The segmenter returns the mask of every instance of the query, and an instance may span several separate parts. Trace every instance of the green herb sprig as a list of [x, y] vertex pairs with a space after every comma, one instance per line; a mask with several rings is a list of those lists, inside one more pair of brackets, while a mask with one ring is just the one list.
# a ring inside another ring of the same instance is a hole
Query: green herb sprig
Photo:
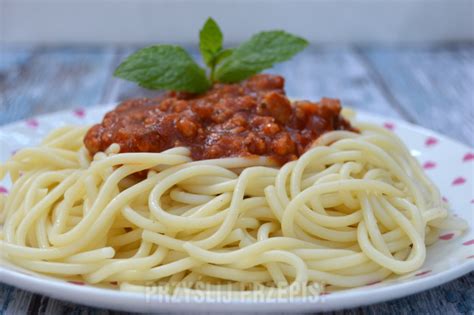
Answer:
[[182, 47], [173, 45], [155, 45], [141, 49], [128, 57], [115, 70], [114, 75], [123, 79], [137, 83], [144, 88], [153, 89], [160, 89], [198, 93], [206, 92], [215, 82], [230, 83], [239, 82], [265, 69], [270, 68], [276, 63], [286, 61], [306, 47], [308, 43], [305, 39], [280, 30], [260, 32], [256, 34], [236, 48], [223, 49], [223, 35], [218, 25], [212, 18], [208, 18], [199, 34], [200, 41], [199, 46], [204, 63], [209, 68], [207, 76], [206, 70], [199, 66], [193, 59]]

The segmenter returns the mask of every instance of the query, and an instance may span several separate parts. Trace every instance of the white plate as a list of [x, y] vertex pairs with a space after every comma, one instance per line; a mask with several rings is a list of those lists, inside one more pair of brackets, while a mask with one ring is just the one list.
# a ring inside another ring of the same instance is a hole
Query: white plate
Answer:
[[[339, 292], [311, 299], [295, 298], [290, 301], [274, 301], [268, 299], [260, 302], [238, 301], [221, 301], [201, 299], [192, 301], [165, 298], [159, 295], [150, 296], [140, 293], [121, 292], [116, 290], [98, 288], [79, 283], [71, 283], [32, 273], [0, 260], [0, 281], [24, 289], [56, 298], [92, 306], [139, 312], [162, 311], [271, 311], [313, 311], [332, 310], [370, 304], [400, 297], [431, 288], [466, 274], [474, 269], [474, 232], [472, 228], [461, 236], [447, 230], [436, 244], [428, 248], [427, 258], [423, 267], [419, 270], [396, 279]], [[394, 130], [411, 150], [440, 189], [443, 195], [450, 202], [452, 211], [469, 222], [473, 227], [474, 195], [473, 185], [474, 179], [474, 150], [462, 144], [431, 131], [399, 121], [391, 120], [365, 113], [358, 113], [358, 120], [376, 123]], [[51, 130], [65, 124], [89, 124], [100, 121], [103, 115], [112, 106], [102, 106], [52, 114], [0, 127], [0, 161], [5, 161], [15, 151], [21, 148], [38, 144], [41, 138]], [[0, 191], [5, 192], [9, 186], [8, 180], [3, 180], [0, 184]]]

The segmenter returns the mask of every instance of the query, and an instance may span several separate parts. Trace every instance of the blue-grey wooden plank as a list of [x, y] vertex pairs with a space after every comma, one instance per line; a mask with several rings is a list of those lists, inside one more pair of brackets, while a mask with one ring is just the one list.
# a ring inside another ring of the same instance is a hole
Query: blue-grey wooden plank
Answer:
[[34, 49], [25, 47], [17, 47], [13, 50], [12, 48], [7, 49], [6, 47], [0, 46], [0, 73], [6, 73], [6, 71], [14, 71], [18, 74], [19, 72], [14, 69], [18, 67], [22, 64], [25, 64], [34, 52]]
[[97, 104], [101, 99], [110, 71], [110, 67], [114, 57], [114, 49], [98, 47], [72, 48], [46, 48], [34, 49], [30, 55], [21, 48], [2, 49], [2, 60], [0, 68], [0, 90], [2, 97], [0, 101], [0, 124], [48, 112], [74, 107], [82, 107]]
[[390, 102], [378, 88], [377, 83], [363, 63], [350, 47], [335, 47], [317, 47], [308, 49], [289, 62], [276, 65], [270, 72], [282, 74], [286, 80], [288, 95], [297, 98], [305, 98], [313, 100], [318, 100], [323, 97], [341, 98], [343, 105], [362, 110], [397, 118], [401, 115], [391, 106]]
[[435, 130], [474, 146], [474, 43], [464, 43], [440, 46], [414, 46], [401, 49], [372, 47], [362, 50], [362, 54], [366, 56], [369, 61], [385, 81], [387, 87], [399, 104], [415, 123]]

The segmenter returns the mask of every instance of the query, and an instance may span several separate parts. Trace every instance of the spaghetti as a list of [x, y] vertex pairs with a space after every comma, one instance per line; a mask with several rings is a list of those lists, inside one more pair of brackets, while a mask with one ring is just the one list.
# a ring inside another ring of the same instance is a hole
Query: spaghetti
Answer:
[[[419, 268], [425, 260], [426, 246], [436, 241], [440, 228], [467, 228], [463, 221], [450, 217], [438, 191], [400, 140], [388, 130], [368, 124], [355, 124], [360, 132], [334, 131], [323, 134], [306, 153], [280, 167], [266, 157], [239, 157], [192, 161], [188, 148], [178, 147], [158, 153], [120, 153], [119, 145], [115, 144], [91, 157], [82, 142], [88, 128], [66, 127], [53, 131], [39, 147], [20, 150], [0, 168], [0, 177], [10, 174], [13, 185], [8, 195], [0, 196], [1, 217], [3, 224], [1, 239], [2, 254], [15, 264], [33, 271], [71, 279], [80, 278], [88, 283], [102, 285], [117, 281], [123, 290], [143, 290], [152, 283], [170, 294], [192, 294], [200, 290], [217, 291], [228, 288], [231, 292], [273, 290], [281, 295], [305, 295], [308, 287], [317, 288], [315, 295], [327, 284], [335, 288], [355, 287], [382, 280], [393, 274], [409, 273]], [[132, 176], [139, 172], [147, 172], [146, 178]]]

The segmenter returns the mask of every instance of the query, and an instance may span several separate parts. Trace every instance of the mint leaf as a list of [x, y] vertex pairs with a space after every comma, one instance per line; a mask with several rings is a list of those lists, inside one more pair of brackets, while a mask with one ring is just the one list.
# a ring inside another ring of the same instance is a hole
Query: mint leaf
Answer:
[[208, 89], [211, 85], [206, 76], [204, 69], [200, 68], [187, 52], [182, 47], [169, 45], [157, 45], [141, 49], [130, 56], [115, 70], [114, 75], [121, 78], [138, 83], [141, 86], [150, 89], [163, 89], [196, 93], [202, 92]]
[[210, 68], [215, 64], [214, 61], [216, 54], [222, 50], [223, 36], [221, 30], [217, 24], [212, 18], [208, 18], [202, 29], [200, 31], [200, 51], [202, 55], [204, 61]]
[[233, 54], [224, 59], [215, 72], [215, 77], [219, 82], [229, 83], [238, 82], [247, 78], [263, 70], [271, 67], [276, 63], [285, 61], [289, 59], [294, 55], [304, 49], [308, 44], [307, 40], [282, 31], [269, 31], [265, 32], [261, 32], [251, 37], [251, 39], [243, 43], [233, 51]]
[[243, 80], [265, 69], [273, 66], [273, 64], [287, 60], [307, 46], [307, 41], [301, 38], [283, 31], [270, 31], [258, 33], [235, 49], [223, 49], [223, 35], [218, 25], [212, 18], [208, 18], [200, 32], [200, 50], [209, 72], [209, 80], [206, 76], [206, 71], [197, 65], [190, 56], [182, 47], [169, 45], [157, 45], [142, 49], [130, 56], [116, 69], [114, 75], [121, 78], [138, 83], [140, 86], [151, 89], [161, 89], [199, 93], [208, 90], [214, 82], [233, 83]]

